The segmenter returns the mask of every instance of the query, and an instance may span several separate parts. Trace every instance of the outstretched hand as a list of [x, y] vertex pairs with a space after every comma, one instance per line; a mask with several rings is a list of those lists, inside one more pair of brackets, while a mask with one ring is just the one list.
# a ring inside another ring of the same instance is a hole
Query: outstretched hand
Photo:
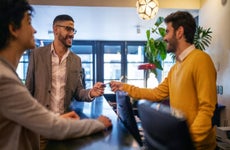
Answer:
[[111, 80], [110, 84], [111, 89], [113, 92], [120, 91], [118, 90], [123, 91], [123, 83], [122, 82], [112, 81]]
[[105, 87], [103, 83], [102, 82], [98, 82], [96, 83], [95, 83], [93, 87], [90, 91], [90, 95], [93, 99], [95, 97], [102, 96], [104, 93], [104, 89]]

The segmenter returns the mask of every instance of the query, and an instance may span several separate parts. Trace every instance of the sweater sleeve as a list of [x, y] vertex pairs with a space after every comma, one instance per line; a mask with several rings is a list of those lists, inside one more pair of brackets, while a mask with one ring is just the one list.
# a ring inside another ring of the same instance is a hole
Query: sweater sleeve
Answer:
[[144, 99], [152, 101], [156, 101], [163, 100], [163, 99], [168, 97], [169, 95], [168, 84], [168, 80], [166, 77], [165, 80], [157, 87], [152, 89], [148, 88], [142, 88], [127, 84], [125, 84], [123, 85], [124, 91], [128, 93], [128, 95], [136, 99]]

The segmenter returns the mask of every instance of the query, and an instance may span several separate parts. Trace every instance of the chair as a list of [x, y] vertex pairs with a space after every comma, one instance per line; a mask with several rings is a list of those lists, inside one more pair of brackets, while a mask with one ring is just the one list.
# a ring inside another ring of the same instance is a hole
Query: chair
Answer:
[[189, 130], [187, 125], [186, 120], [183, 116], [179, 111], [170, 109], [170, 107], [162, 104], [160, 103], [147, 103], [143, 101], [138, 104], [138, 111], [144, 132], [145, 140], [145, 145], [148, 149], [155, 150], [155, 149], [160, 150], [192, 150], [196, 149], [194, 148], [192, 140], [190, 136]]
[[133, 111], [131, 102], [130, 101], [130, 97], [126, 95], [128, 94], [126, 93], [121, 91], [117, 91], [116, 94], [117, 108], [117, 112], [118, 116], [120, 119], [124, 124], [124, 125], [134, 137], [136, 139], [140, 146], [142, 146], [143, 145], [140, 133], [135, 118]]

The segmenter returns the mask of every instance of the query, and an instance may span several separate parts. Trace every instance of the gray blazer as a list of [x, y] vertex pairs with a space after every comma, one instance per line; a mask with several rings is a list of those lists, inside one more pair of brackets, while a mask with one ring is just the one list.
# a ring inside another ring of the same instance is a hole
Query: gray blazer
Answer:
[[[32, 50], [31, 51], [31, 55], [30, 55], [28, 71], [27, 72], [26, 85], [30, 92], [43, 106], [47, 107], [47, 109], [50, 109], [50, 103], [51, 83], [52, 73], [51, 54], [50, 49], [51, 51], [51, 44], [49, 44], [49, 45]], [[66, 62], [67, 67], [66, 74], [67, 76], [65, 90], [65, 100], [64, 102], [65, 112], [68, 111], [68, 108], [72, 99], [75, 98], [76, 100], [83, 101], [91, 101], [91, 100], [88, 95], [89, 91], [89, 89], [87, 90], [83, 88], [81, 77], [82, 71], [81, 73], [82, 69], [81, 61], [80, 57], [75, 54], [71, 52], [70, 52], [67, 58], [67, 64]]]
[[39, 134], [50, 139], [57, 139], [75, 138], [85, 136], [102, 130], [106, 127], [101, 122], [97, 120], [87, 119], [79, 120], [67, 119], [61, 118], [55, 115], [51, 112], [46, 109], [33, 98], [24, 84], [22, 84], [15, 71], [11, 65], [2, 59], [0, 57], [0, 123], [0, 150], [39, 150]]

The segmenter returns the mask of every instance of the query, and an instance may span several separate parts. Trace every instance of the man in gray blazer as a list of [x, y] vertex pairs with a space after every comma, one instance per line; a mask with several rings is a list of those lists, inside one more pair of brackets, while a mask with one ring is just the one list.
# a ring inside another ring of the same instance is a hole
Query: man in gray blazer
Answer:
[[[34, 99], [19, 78], [16, 72], [19, 60], [26, 49], [30, 49], [35, 47], [34, 36], [35, 30], [31, 24], [31, 14], [33, 10], [32, 8], [26, 0], [1, 0], [0, 3], [0, 66], [0, 142], [0, 150], [39, 150], [39, 134], [51, 139], [61, 139], [74, 138], [84, 136], [101, 131], [112, 125], [109, 119], [105, 116], [101, 116], [97, 119], [91, 119], [77, 120], [70, 118], [65, 118], [59, 117], [45, 108]], [[99, 87], [97, 90], [101, 90]], [[95, 96], [93, 94], [89, 96]]]
[[81, 61], [80, 57], [73, 53], [69, 49], [72, 45], [72, 41], [76, 32], [74, 28], [74, 21], [72, 17], [64, 14], [65, 15], [57, 15], [53, 22], [54, 41], [50, 44], [46, 46], [35, 49], [31, 51], [27, 76], [26, 81], [26, 85], [31, 93], [43, 106], [57, 114], [62, 114], [67, 112], [72, 99], [74, 98], [81, 101], [92, 101], [94, 97], [103, 95], [104, 89], [100, 87], [104, 84], [100, 82], [96, 83], [92, 89], [84, 89], [82, 83], [81, 76], [82, 70]]

